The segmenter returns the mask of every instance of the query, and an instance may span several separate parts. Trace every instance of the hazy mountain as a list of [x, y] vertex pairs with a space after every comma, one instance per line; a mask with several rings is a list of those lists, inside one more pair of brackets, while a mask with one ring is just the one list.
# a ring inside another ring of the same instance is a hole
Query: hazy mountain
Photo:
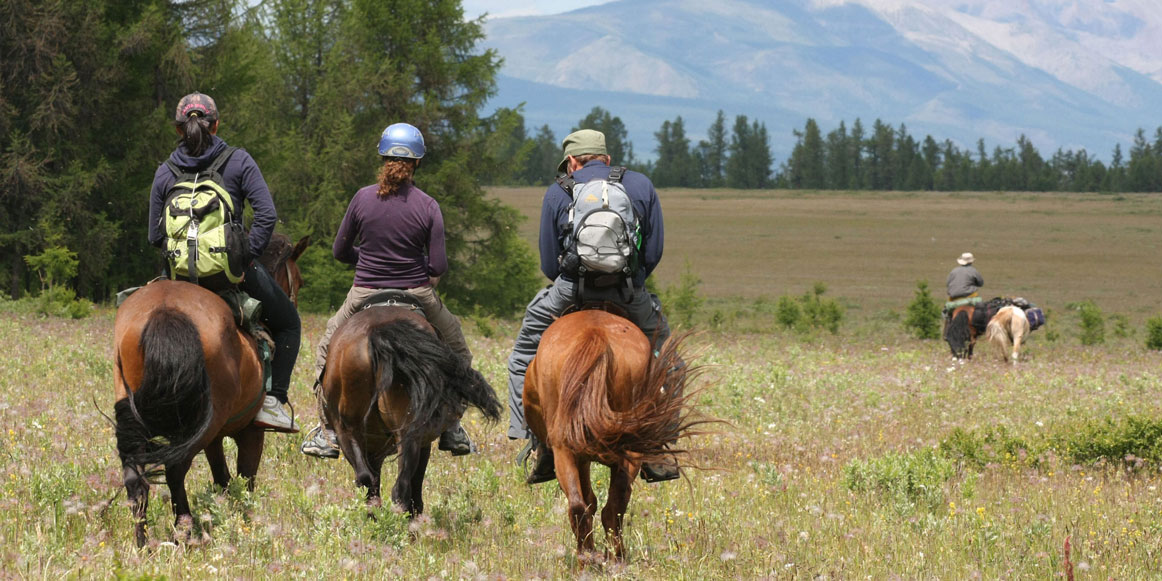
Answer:
[[983, 137], [988, 147], [1013, 145], [1024, 132], [1046, 156], [1059, 147], [1085, 150], [1107, 159], [1115, 143], [1127, 145], [1138, 126], [1153, 134], [1162, 106], [1162, 4], [1152, 0], [623, 0], [559, 15], [495, 19], [487, 23], [485, 46], [496, 48], [505, 61], [494, 106], [513, 106], [524, 101], [529, 129], [548, 123], [561, 138], [593, 106], [600, 105], [625, 120], [639, 157], [651, 157], [660, 123], [681, 114], [692, 137], [701, 137], [720, 108], [731, 121], [740, 114], [766, 122], [779, 163], [794, 143], [791, 131], [813, 116], [826, 131], [859, 116], [868, 127], [877, 118], [895, 125], [906, 123], [912, 135], [954, 139], [967, 148]]

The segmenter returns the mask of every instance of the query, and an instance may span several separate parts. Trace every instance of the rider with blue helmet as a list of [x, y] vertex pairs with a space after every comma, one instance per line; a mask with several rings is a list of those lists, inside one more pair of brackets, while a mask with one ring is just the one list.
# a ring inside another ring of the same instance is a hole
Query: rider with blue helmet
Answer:
[[[447, 269], [443, 220], [439, 203], [414, 185], [413, 174], [426, 152], [423, 134], [415, 127], [404, 122], [387, 126], [380, 139], [377, 150], [382, 160], [376, 183], [358, 190], [349, 205], [333, 244], [333, 255], [339, 261], [356, 265], [353, 284], [343, 304], [327, 324], [325, 332], [318, 344], [315, 365], [316, 377], [321, 379], [332, 335], [341, 324], [353, 315], [367, 298], [386, 289], [404, 290], [420, 302], [425, 315], [444, 343], [469, 362], [472, 358], [457, 317], [447, 309], [433, 289]], [[304, 454], [337, 459], [340, 450], [320, 402], [320, 426], [313, 429], [300, 449]], [[472, 444], [458, 422], [440, 437], [439, 448], [458, 455], [471, 453]], [[319, 383], [316, 379], [315, 390], [317, 396]]]

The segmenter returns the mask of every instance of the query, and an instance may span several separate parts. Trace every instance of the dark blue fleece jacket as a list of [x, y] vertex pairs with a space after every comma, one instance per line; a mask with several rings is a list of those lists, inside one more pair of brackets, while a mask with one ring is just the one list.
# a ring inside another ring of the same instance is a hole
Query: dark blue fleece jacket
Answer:
[[[626, 171], [622, 178], [622, 182], [640, 218], [642, 239], [639, 269], [633, 280], [635, 287], [644, 287], [645, 280], [659, 263], [663, 253], [664, 241], [664, 228], [661, 206], [654, 186], [646, 176], [638, 172]], [[546, 191], [542, 205], [539, 239], [539, 247], [542, 272], [550, 279], [556, 279], [560, 272], [558, 258], [564, 250], [563, 234], [568, 223], [568, 210], [573, 198], [555, 181]], [[592, 160], [572, 174], [578, 184], [590, 180], [608, 178], [611, 168], [599, 160]]]
[[[221, 171], [225, 189], [230, 193], [238, 216], [242, 215], [244, 201], [250, 204], [254, 213], [249, 235], [250, 256], [260, 256], [269, 242], [277, 221], [277, 216], [270, 192], [261, 172], [252, 157], [244, 150], [238, 149], [231, 156]], [[177, 180], [167, 165], [162, 163], [156, 171], [150, 196], [149, 213], [149, 243], [160, 248], [166, 237], [162, 215], [167, 193]], [[202, 155], [195, 157], [188, 154], [183, 144], [171, 154], [170, 159], [185, 171], [194, 172], [207, 169], [218, 155], [228, 147], [225, 141], [214, 135], [212, 144]]]

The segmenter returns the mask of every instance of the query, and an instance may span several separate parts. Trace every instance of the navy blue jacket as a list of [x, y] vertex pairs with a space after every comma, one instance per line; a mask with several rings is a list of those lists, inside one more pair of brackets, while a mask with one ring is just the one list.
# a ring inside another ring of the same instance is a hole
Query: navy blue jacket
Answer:
[[[639, 270], [633, 278], [634, 286], [642, 289], [646, 279], [662, 259], [664, 243], [664, 230], [661, 206], [654, 186], [646, 176], [637, 172], [627, 171], [622, 178], [622, 182], [641, 221], [642, 246], [640, 251]], [[542, 205], [539, 239], [539, 247], [542, 272], [550, 279], [556, 279], [560, 272], [558, 258], [564, 250], [564, 233], [568, 224], [568, 210], [573, 198], [555, 181], [546, 191]], [[591, 160], [582, 168], [572, 174], [577, 183], [607, 178], [611, 168], [599, 160]]]
[[[238, 149], [231, 156], [221, 171], [225, 188], [231, 195], [237, 216], [241, 217], [245, 202], [249, 202], [254, 212], [249, 235], [249, 245], [251, 256], [260, 256], [266, 248], [274, 231], [277, 218], [275, 207], [267, 185], [255, 161], [245, 150]], [[168, 192], [177, 180], [164, 162], [156, 171], [150, 196], [149, 213], [149, 243], [161, 248], [166, 238], [162, 213]], [[228, 147], [225, 141], [215, 135], [212, 144], [202, 155], [195, 157], [188, 154], [183, 144], [171, 154], [170, 159], [183, 170], [193, 172], [208, 168], [219, 153]]]

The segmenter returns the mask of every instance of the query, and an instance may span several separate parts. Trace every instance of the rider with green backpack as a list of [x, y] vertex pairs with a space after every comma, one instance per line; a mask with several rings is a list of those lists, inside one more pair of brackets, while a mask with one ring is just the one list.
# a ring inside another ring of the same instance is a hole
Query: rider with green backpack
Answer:
[[[260, 426], [279, 432], [298, 432], [298, 426], [282, 407], [287, 401], [291, 375], [301, 342], [301, 323], [295, 306], [271, 275], [257, 260], [271, 239], [278, 218], [268, 187], [255, 161], [245, 150], [230, 146], [216, 134], [219, 127], [219, 114], [213, 99], [201, 93], [192, 93], [182, 98], [176, 109], [175, 125], [179, 138], [177, 147], [155, 173], [149, 204], [149, 242], [163, 250], [171, 278], [185, 280], [216, 290], [234, 285], [262, 303], [260, 320], [266, 325], [275, 343], [271, 387], [254, 422]], [[242, 228], [242, 212], [247, 202], [255, 212], [248, 235]]]

